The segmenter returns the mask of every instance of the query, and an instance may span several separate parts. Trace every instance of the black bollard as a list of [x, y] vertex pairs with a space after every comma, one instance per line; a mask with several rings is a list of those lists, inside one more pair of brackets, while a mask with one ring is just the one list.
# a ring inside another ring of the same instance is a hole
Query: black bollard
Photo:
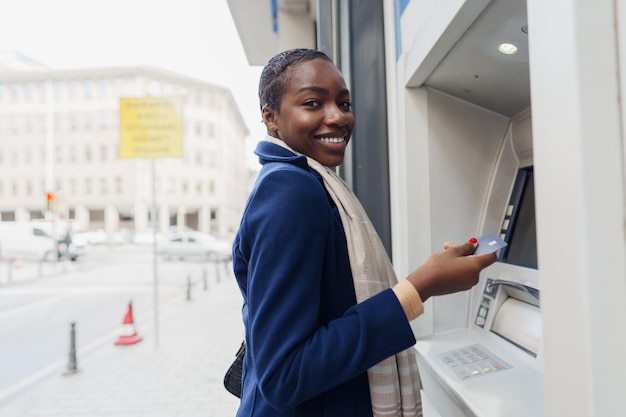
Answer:
[[69, 375], [74, 374], [79, 371], [77, 364], [76, 351], [76, 344], [75, 327], [76, 323], [72, 321], [71, 325], [70, 336], [70, 345], [69, 358], [66, 370], [63, 375]]
[[189, 273], [187, 276], [187, 298], [186, 298], [189, 302], [191, 299], [191, 287], [192, 285], [191, 280], [191, 276]]
[[216, 257], [214, 260], [215, 272], [216, 278], [216, 282], [219, 283], [220, 281], [220, 271], [219, 266], [220, 260]]

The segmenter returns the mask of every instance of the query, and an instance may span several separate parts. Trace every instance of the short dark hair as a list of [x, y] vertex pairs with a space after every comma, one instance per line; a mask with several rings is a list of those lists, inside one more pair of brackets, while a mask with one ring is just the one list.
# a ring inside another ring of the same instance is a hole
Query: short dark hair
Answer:
[[298, 48], [281, 52], [270, 59], [263, 69], [260, 78], [258, 92], [261, 110], [265, 105], [278, 111], [280, 103], [290, 80], [287, 70], [295, 65], [315, 59], [322, 59], [333, 62], [325, 53], [317, 50], [302, 48]]

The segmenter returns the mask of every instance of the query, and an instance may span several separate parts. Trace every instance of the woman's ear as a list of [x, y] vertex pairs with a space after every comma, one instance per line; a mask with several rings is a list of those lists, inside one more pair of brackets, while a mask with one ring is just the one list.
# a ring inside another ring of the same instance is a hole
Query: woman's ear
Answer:
[[276, 112], [277, 111], [266, 105], [262, 109], [262, 118], [265, 125], [269, 133], [273, 135], [278, 131]]

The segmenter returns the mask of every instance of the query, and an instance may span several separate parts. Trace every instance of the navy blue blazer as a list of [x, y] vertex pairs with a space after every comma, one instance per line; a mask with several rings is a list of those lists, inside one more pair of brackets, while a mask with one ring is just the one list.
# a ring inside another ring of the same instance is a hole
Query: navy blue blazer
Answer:
[[264, 141], [259, 143], [255, 152], [263, 166], [247, 202], [233, 248], [233, 268], [244, 300], [242, 312], [247, 346], [243, 369], [243, 388], [238, 417], [281, 417], [285, 416], [368, 417], [372, 415], [366, 370], [384, 359], [413, 345], [415, 339], [404, 312], [391, 288], [357, 305], [345, 235], [337, 208], [327, 194], [320, 176], [309, 167], [304, 156], [298, 156], [275, 144]]

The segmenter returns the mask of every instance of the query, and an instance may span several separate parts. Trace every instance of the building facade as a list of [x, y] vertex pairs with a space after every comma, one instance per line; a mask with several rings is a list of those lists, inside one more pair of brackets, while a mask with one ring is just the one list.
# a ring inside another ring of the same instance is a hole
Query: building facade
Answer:
[[[110, 232], [124, 230], [142, 232], [151, 228], [151, 211], [156, 208], [157, 230], [163, 232], [173, 225], [182, 225], [227, 239], [235, 233], [248, 190], [251, 174], [245, 160], [245, 142], [248, 131], [230, 89], [153, 67], [123, 67], [65, 70], [50, 70], [43, 66], [31, 65], [29, 69], [4, 66], [0, 71], [0, 220], [24, 221], [56, 215], [60, 218], [74, 220], [79, 229], [103, 229]], [[173, 97], [181, 103], [183, 130], [183, 158], [122, 159], [118, 157], [120, 142], [120, 98]]]

